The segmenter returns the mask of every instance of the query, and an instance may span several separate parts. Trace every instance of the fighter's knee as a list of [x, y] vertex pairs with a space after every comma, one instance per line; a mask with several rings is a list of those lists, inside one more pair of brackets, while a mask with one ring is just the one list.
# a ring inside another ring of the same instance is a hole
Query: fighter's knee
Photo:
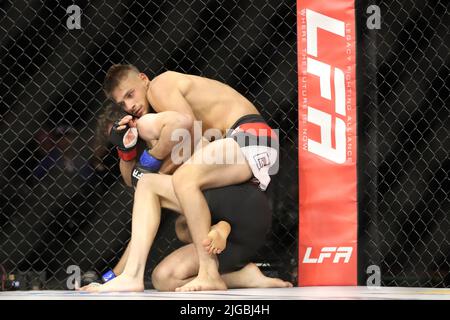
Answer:
[[143, 129], [147, 126], [152, 124], [151, 120], [153, 116], [152, 114], [145, 114], [147, 115], [143, 115], [138, 119], [137, 119], [135, 123], [136, 123], [136, 128], [137, 128], [139, 133], [141, 132], [139, 131]]
[[179, 168], [173, 175], [172, 178], [172, 182], [175, 192], [177, 193], [190, 190], [194, 188], [199, 188], [200, 186], [200, 182], [194, 170], [188, 166], [187, 166]]
[[157, 179], [155, 179], [156, 173], [146, 173], [142, 175], [138, 182], [138, 186], [139, 186], [146, 189], [147, 190], [153, 190], [153, 189], [158, 187]]
[[178, 186], [182, 185], [183, 180], [186, 178], [186, 174], [184, 173], [183, 166], [176, 171], [174, 173], [172, 176], [172, 183], [175, 190]]
[[160, 266], [157, 266], [153, 271], [151, 276], [152, 282], [153, 285], [156, 290], [163, 291], [167, 291], [168, 287], [168, 285], [173, 277], [173, 271], [169, 268], [164, 268]]
[[155, 131], [154, 126], [154, 114], [147, 114], [142, 116], [137, 120], [136, 121], [136, 127], [139, 134], [139, 137], [144, 141], [148, 143], [149, 143], [154, 139], [157, 134]]

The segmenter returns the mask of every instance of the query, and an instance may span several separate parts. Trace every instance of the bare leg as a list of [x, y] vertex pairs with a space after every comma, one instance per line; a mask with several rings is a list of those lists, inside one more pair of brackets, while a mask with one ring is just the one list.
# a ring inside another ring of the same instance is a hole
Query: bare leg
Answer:
[[147, 257], [159, 227], [161, 211], [161, 205], [171, 209], [179, 209], [173, 190], [171, 182], [171, 177], [158, 174], [145, 174], [139, 181], [135, 193], [132, 222], [132, 233], [127, 261], [122, 274], [105, 284], [100, 286], [89, 286], [82, 289], [90, 292], [121, 291], [144, 291], [144, 285], [143, 279]]
[[160, 291], [175, 291], [176, 288], [185, 284], [192, 280], [198, 273], [199, 267], [197, 253], [194, 244], [188, 244], [174, 251], [161, 261], [155, 268], [152, 273], [152, 283], [155, 288]]
[[[160, 291], [173, 291], [177, 288], [182, 286], [193, 280], [197, 274], [199, 267], [195, 245], [189, 244], [174, 251], [161, 262], [154, 270], [152, 274], [152, 282], [155, 288]], [[222, 275], [223, 280], [229, 288], [285, 288], [292, 287], [292, 284], [277, 278], [271, 278], [264, 275], [254, 263], [250, 263], [243, 268], [237, 271]]]
[[123, 271], [125, 267], [128, 257], [130, 249], [130, 242], [129, 241], [126, 249], [116, 266], [113, 269], [113, 271], [116, 276], [121, 274]]
[[[250, 179], [252, 175], [251, 170], [237, 144], [233, 139], [222, 139], [213, 142], [202, 148], [199, 152], [195, 152], [191, 159], [177, 170], [173, 176], [173, 183], [175, 192], [187, 220], [190, 232], [196, 248], [199, 259], [199, 269], [198, 276], [191, 282], [184, 286], [176, 289], [180, 291], [219, 290], [225, 290], [226, 286], [219, 274], [217, 259], [215, 255], [210, 255], [203, 246], [203, 242], [207, 237], [211, 227], [211, 214], [202, 190], [212, 188], [231, 185], [241, 183]], [[231, 155], [235, 158], [233, 163], [227, 164], [224, 158]], [[214, 163], [205, 163], [205, 156], [209, 159], [215, 159]]]

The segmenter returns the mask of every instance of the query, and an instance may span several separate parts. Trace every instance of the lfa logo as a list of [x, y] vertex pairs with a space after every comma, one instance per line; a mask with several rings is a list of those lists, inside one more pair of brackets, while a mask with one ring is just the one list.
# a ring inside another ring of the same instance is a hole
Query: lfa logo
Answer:
[[71, 5], [66, 9], [66, 13], [70, 16], [67, 19], [66, 24], [68, 29], [71, 30], [77, 29], [81, 29], [81, 10], [79, 6], [75, 5]]

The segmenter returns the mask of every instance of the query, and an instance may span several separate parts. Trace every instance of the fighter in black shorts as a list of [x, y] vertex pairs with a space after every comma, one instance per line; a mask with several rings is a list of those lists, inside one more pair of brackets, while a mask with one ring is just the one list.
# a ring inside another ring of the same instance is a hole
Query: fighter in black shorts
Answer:
[[[231, 231], [228, 236], [227, 246], [223, 252], [218, 255], [221, 277], [229, 288], [270, 287], [289, 287], [293, 285], [277, 278], [269, 278], [263, 275], [256, 265], [251, 262], [257, 250], [263, 245], [271, 223], [271, 213], [266, 195], [254, 183], [247, 182], [242, 184], [223, 187], [203, 191], [212, 214], [212, 224], [217, 224], [221, 221], [227, 221], [231, 226]], [[133, 213], [131, 242], [136, 243], [124, 255], [119, 263], [121, 267], [116, 267], [112, 279], [102, 286], [89, 286], [82, 289], [92, 292], [125, 291], [144, 291], [144, 283], [143, 279], [147, 257], [159, 225], [161, 208], [168, 208], [183, 215], [182, 210], [174, 191], [171, 176], [162, 174], [145, 172], [136, 167], [138, 174], [133, 175], [136, 186]], [[152, 283], [157, 290], [172, 291], [188, 282], [198, 275], [199, 261], [195, 246], [191, 243], [176, 250], [168, 256], [152, 271]], [[156, 207], [149, 205], [156, 199], [160, 206]]]
[[227, 248], [218, 257], [220, 274], [237, 270], [243, 267], [255, 258], [255, 254], [265, 242], [267, 233], [270, 229], [272, 216], [268, 200], [266, 194], [259, 189], [257, 185], [250, 182], [247, 182], [242, 184], [207, 190], [203, 191], [212, 215], [212, 224], [216, 224], [221, 221], [225, 221], [229, 223], [232, 228], [227, 240]]
[[[226, 249], [218, 256], [220, 274], [229, 288], [283, 287], [291, 287], [291, 284], [280, 279], [265, 277], [252, 261], [257, 251], [264, 243], [271, 224], [271, 212], [266, 195], [254, 183], [249, 182], [241, 184], [206, 190], [204, 194], [211, 209], [212, 217], [211, 225], [226, 221], [231, 225], [231, 231], [228, 237]], [[189, 244], [176, 250], [163, 260], [154, 270], [152, 274], [152, 282], [156, 289], [164, 291], [172, 291], [176, 288], [188, 282], [198, 274], [198, 258], [193, 244]]]
[[[220, 272], [223, 279], [229, 288], [284, 287], [292, 287], [291, 283], [275, 278], [271, 278], [264, 276], [256, 265], [251, 262], [259, 248], [264, 244], [266, 235], [270, 228], [271, 220], [271, 213], [265, 193], [259, 190], [258, 186], [250, 182], [208, 190], [203, 191], [212, 212], [212, 224], [216, 224], [222, 221], [227, 221], [231, 226], [225, 250], [218, 255]], [[153, 271], [152, 280], [155, 289], [163, 291], [173, 291], [181, 285], [185, 284], [197, 275], [199, 265], [195, 247], [192, 243], [181, 247], [173, 252], [159, 263]], [[171, 176], [162, 174], [144, 173], [140, 178], [135, 191], [137, 196], [158, 197], [162, 207], [181, 213], [181, 209], [175, 195], [171, 181]], [[126, 291], [144, 291], [143, 280], [143, 274], [137, 269], [135, 273], [128, 271], [124, 268], [123, 273], [116, 266], [114, 278], [103, 285], [89, 286], [81, 289], [93, 292]], [[147, 223], [150, 219], [151, 213], [148, 209], [146, 216], [140, 216], [140, 223]], [[146, 261], [148, 252], [146, 247], [141, 251], [142, 261]], [[129, 260], [129, 252], [124, 254], [124, 260]], [[149, 228], [149, 233], [153, 232]]]

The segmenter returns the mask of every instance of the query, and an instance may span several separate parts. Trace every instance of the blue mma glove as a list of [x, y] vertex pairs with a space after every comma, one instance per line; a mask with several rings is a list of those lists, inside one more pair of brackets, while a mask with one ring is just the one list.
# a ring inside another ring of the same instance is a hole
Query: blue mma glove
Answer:
[[157, 173], [162, 165], [163, 161], [158, 159], [154, 157], [149, 153], [149, 149], [145, 149], [141, 155], [139, 162], [140, 166], [144, 169], [148, 171], [153, 173]]

